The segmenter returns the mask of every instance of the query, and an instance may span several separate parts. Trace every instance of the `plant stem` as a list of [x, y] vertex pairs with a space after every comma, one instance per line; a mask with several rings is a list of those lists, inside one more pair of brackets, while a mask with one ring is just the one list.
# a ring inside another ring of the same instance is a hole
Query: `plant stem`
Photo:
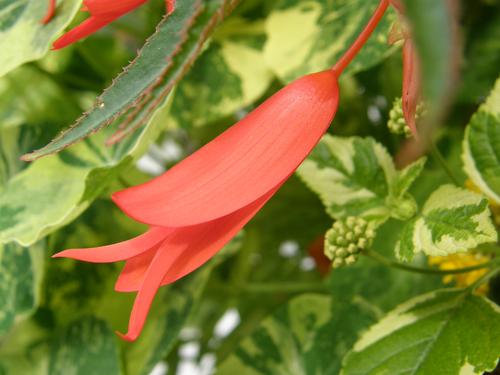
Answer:
[[374, 30], [384, 14], [386, 10], [389, 5], [389, 0], [381, 0], [377, 8], [369, 21], [363, 30], [354, 42], [347, 51], [346, 51], [332, 68], [339, 76], [342, 72], [348, 65], [353, 59], [362, 47], [366, 42]]
[[494, 268], [475, 281], [473, 284], [469, 285], [466, 289], [468, 292], [472, 292], [480, 286], [485, 283], [490, 279], [497, 275], [500, 271], [500, 266], [496, 266], [498, 267]]
[[488, 262], [486, 262], [473, 266], [455, 269], [447, 270], [434, 269], [430, 268], [413, 266], [398, 262], [387, 258], [374, 251], [367, 251], [363, 254], [379, 262], [391, 267], [400, 269], [411, 272], [426, 274], [444, 275], [451, 274], [460, 274], [469, 272], [474, 271], [480, 269], [487, 268], [493, 265], [497, 265], [500, 263], [500, 259], [496, 259]]
[[291, 283], [282, 282], [278, 283], [253, 283], [242, 286], [242, 291], [249, 293], [290, 293], [313, 292], [326, 292], [327, 290], [326, 286], [322, 283], [318, 282], [299, 282]]
[[434, 142], [431, 141], [429, 142], [430, 146], [430, 150], [432, 155], [448, 176], [451, 181], [457, 186], [461, 185], [456, 177], [451, 170], [446, 162], [446, 161]]

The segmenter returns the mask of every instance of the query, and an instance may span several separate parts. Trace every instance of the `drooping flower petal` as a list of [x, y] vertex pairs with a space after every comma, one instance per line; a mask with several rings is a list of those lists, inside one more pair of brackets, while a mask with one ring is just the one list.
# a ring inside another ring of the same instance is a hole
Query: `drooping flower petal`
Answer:
[[[90, 12], [91, 17], [62, 36], [53, 43], [53, 50], [60, 49], [81, 39], [90, 35], [120, 17], [144, 4], [148, 0], [85, 0], [81, 10]], [[166, 0], [167, 14], [171, 14], [174, 10], [175, 6], [175, 0]]]
[[64, 257], [87, 262], [98, 263], [107, 263], [120, 261], [132, 258], [149, 250], [163, 241], [174, 230], [170, 228], [154, 227], [143, 234], [129, 240], [110, 245], [95, 248], [77, 249], [69, 249], [53, 255], [54, 258]]
[[85, 0], [84, 3], [85, 9], [91, 13], [91, 15], [99, 18], [102, 17], [111, 17], [120, 16], [125, 14], [131, 11], [140, 6], [149, 0]]
[[167, 15], [170, 15], [175, 10], [176, 0], [165, 0], [166, 4]]
[[[123, 277], [116, 290], [132, 290], [139, 289], [131, 314], [127, 335], [121, 335], [125, 340], [132, 341], [136, 339], [141, 331], [155, 295], [160, 286], [174, 281], [193, 271], [214, 256], [262, 207], [268, 201], [281, 185], [280, 183], [277, 187], [253, 203], [228, 216], [204, 224], [179, 229], [171, 234], [159, 247], [150, 261], [139, 286], [125, 283]], [[129, 270], [125, 277], [129, 283], [137, 283], [139, 273], [135, 270]], [[139, 262], [142, 269], [145, 262]], [[133, 278], [129, 277], [132, 273]]]
[[47, 10], [44, 16], [40, 22], [43, 24], [45, 24], [49, 23], [54, 16], [55, 15], [56, 5], [56, 0], [49, 0]]
[[57, 50], [65, 47], [77, 41], [86, 37], [107, 25], [119, 16], [104, 18], [99, 18], [91, 17], [87, 19], [80, 24], [63, 35], [54, 42], [52, 48], [53, 50]]
[[418, 57], [416, 53], [415, 48], [411, 39], [406, 39], [403, 46], [403, 74], [402, 97], [402, 104], [403, 114], [408, 125], [414, 137], [418, 137], [416, 126], [416, 114], [420, 96], [420, 70]]
[[175, 260], [184, 250], [182, 246], [172, 247], [163, 244], [159, 248], [149, 266], [134, 303], [132, 310], [127, 334], [124, 335], [117, 332], [122, 338], [128, 341], [134, 341], [139, 335], [144, 325], [148, 313], [154, 298], [166, 273], [170, 268]]
[[[265, 195], [249, 205], [227, 216], [205, 223], [193, 226], [176, 229], [160, 246], [184, 246], [184, 250], [175, 261], [162, 280], [161, 285], [165, 285], [175, 281], [194, 271], [210, 259], [229, 241], [238, 233], [241, 229], [262, 207], [280, 187], [281, 183]], [[155, 255], [155, 251], [148, 251], [128, 260], [115, 286], [115, 290], [123, 292], [135, 291], [139, 289], [144, 278], [147, 270]], [[173, 251], [172, 256], [177, 253]]]
[[117, 193], [113, 197], [114, 201], [126, 214], [139, 221], [153, 225], [172, 227], [179, 227], [207, 222], [229, 214], [249, 204], [270, 191], [294, 171], [317, 143], [329, 126], [337, 109], [338, 99], [338, 87], [335, 73], [331, 70], [308, 75], [288, 85], [270, 98], [253, 111], [245, 118], [161, 176], [145, 184], [130, 188]]

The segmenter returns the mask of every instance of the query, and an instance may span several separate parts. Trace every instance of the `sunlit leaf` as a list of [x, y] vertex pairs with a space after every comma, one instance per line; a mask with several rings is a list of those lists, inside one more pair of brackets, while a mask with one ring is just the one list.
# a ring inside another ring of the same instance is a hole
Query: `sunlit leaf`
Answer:
[[14, 244], [8, 244], [0, 247], [0, 336], [6, 333], [13, 324], [17, 321], [33, 312], [39, 302], [43, 268], [44, 247], [40, 244], [34, 245], [27, 249]]
[[48, 5], [48, 1], [36, 0], [11, 0], [11, 1], [0, 1], [0, 49], [2, 52], [0, 55], [0, 77], [20, 65], [26, 62], [38, 59], [47, 53], [52, 42], [57, 36], [73, 18], [81, 4], [81, 0], [70, 0], [58, 1], [55, 17], [47, 24], [43, 25], [41, 21], [46, 13]]
[[[265, 53], [268, 63], [282, 81], [289, 82], [305, 74], [326, 69], [332, 66], [347, 49], [359, 34], [378, 4], [378, 0], [357, 0], [325, 1], [315, 0], [306, 2], [298, 0], [281, 0], [276, 2], [274, 10], [266, 20], [266, 27], [268, 35], [268, 40], [265, 47]], [[353, 72], [364, 70], [380, 62], [394, 50], [387, 44], [387, 36], [392, 22], [396, 17], [391, 8], [385, 16], [370, 39], [347, 70]]]
[[424, 206], [420, 215], [416, 218], [407, 222], [402, 231], [401, 239], [397, 246], [396, 251], [399, 258], [405, 260], [411, 260], [415, 253], [422, 252], [428, 255], [438, 255], [442, 256], [471, 249], [482, 243], [493, 242], [497, 241], [497, 232], [492, 222], [487, 200], [480, 195], [451, 185], [443, 185], [430, 195]]
[[500, 353], [500, 343], [497, 339], [500, 332], [500, 309], [489, 300], [458, 290], [442, 290], [417, 297], [398, 307], [369, 329], [359, 340], [344, 361], [342, 375], [366, 375], [386, 373], [399, 373], [419, 375], [436, 374], [481, 374], [485, 371], [494, 369], [498, 361], [498, 353]]
[[412, 197], [406, 192], [423, 168], [424, 159], [402, 171], [397, 171], [391, 157], [384, 147], [370, 138], [363, 139], [358, 137], [344, 138], [331, 136], [327, 134], [322, 139], [318, 145], [298, 170], [298, 174], [309, 187], [318, 194], [326, 207], [328, 213], [335, 218], [340, 218], [348, 216], [361, 216], [381, 223], [390, 217], [403, 218], [411, 217], [416, 212], [416, 206]]
[[265, 92], [273, 76], [265, 62], [262, 50], [266, 38], [263, 22], [257, 22], [251, 23], [239, 18], [232, 18], [227, 21], [218, 29], [208, 47], [200, 56], [193, 67], [177, 87], [173, 101], [171, 117], [174, 123], [187, 128], [198, 126], [215, 121], [236, 111], [252, 103]]
[[224, 15], [235, 6], [236, 0], [215, 0], [207, 2], [196, 0], [185, 0], [178, 2], [174, 13], [163, 20], [158, 26], [156, 31], [148, 40], [134, 61], [114, 80], [112, 85], [97, 99], [93, 108], [82, 116], [73, 126], [61, 134], [44, 148], [24, 156], [25, 160], [31, 160], [57, 152], [66, 147], [87, 137], [94, 132], [116, 120], [125, 129], [134, 129], [146, 123], [154, 113], [156, 108], [162, 104], [174, 85], [180, 80], [200, 53], [204, 42]]
[[498, 79], [493, 90], [486, 101], [472, 117], [467, 127], [463, 143], [463, 152], [462, 157], [465, 171], [474, 184], [491, 199], [496, 203], [500, 203], [500, 79]]

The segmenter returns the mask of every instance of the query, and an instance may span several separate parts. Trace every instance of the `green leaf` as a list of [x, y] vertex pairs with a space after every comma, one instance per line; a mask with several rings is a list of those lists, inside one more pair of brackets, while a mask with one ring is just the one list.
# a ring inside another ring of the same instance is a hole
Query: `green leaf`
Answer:
[[398, 307], [373, 326], [360, 338], [344, 361], [341, 374], [347, 375], [394, 374], [411, 374], [415, 375], [440, 374], [479, 374], [495, 368], [500, 350], [500, 309], [487, 299], [457, 290], [441, 290], [417, 297]]
[[[61, 134], [48, 145], [39, 150], [24, 156], [24, 160], [31, 160], [57, 152], [66, 147], [87, 137], [115, 120], [127, 129], [135, 129], [148, 121], [158, 106], [162, 104], [172, 88], [184, 75], [201, 51], [203, 44], [215, 27], [232, 8], [236, 5], [237, 1], [221, 0], [214, 0], [203, 2], [196, 0], [179, 1], [174, 13], [160, 22], [155, 33], [150, 37], [134, 61], [114, 80], [112, 85], [97, 99], [93, 108], [85, 114], [70, 128]], [[119, 134], [128, 132], [121, 130]]]
[[488, 20], [482, 17], [475, 23], [473, 35], [468, 36], [467, 47], [465, 48], [465, 54], [464, 59], [467, 63], [466, 68], [462, 70], [461, 87], [459, 98], [477, 103], [487, 96], [492, 87], [492, 83], [498, 76], [498, 66], [500, 66], [500, 12], [484, 12], [492, 17]]
[[217, 371], [217, 375], [234, 374], [248, 375], [267, 374], [305, 374], [318, 372], [308, 371], [309, 364], [308, 359], [316, 357], [314, 345], [319, 327], [327, 323], [331, 317], [330, 307], [331, 299], [327, 296], [312, 294], [305, 294], [291, 300], [285, 307], [272, 316], [264, 320], [254, 333], [240, 344], [233, 355], [226, 360]]
[[38, 59], [47, 53], [53, 40], [69, 23], [73, 18], [81, 4], [81, 0], [70, 0], [58, 1], [55, 17], [48, 24], [44, 25], [40, 22], [45, 15], [48, 5], [48, 1], [36, 0], [13, 0], [0, 2], [0, 49], [2, 53], [0, 56], [0, 77], [18, 66], [26, 62]]
[[14, 244], [8, 244], [0, 247], [0, 336], [7, 332], [15, 322], [33, 312], [39, 302], [39, 298], [43, 267], [43, 249], [40, 244], [34, 245], [29, 248], [23, 248]]
[[137, 157], [141, 154], [164, 126], [166, 115], [170, 101], [166, 101], [146, 127], [137, 131], [125, 141], [111, 147], [104, 146], [104, 140], [110, 133], [110, 129], [74, 146], [62, 153], [34, 162], [26, 169], [9, 180], [0, 196], [0, 244], [14, 241], [24, 246], [28, 246], [49, 233], [68, 223], [81, 214], [96, 197]]
[[[276, 2], [275, 8], [267, 19], [266, 26], [268, 37], [264, 52], [269, 65], [280, 79], [287, 83], [303, 75], [329, 68], [336, 62], [352, 43], [362, 30], [378, 4], [378, 0], [339, 0], [334, 2], [315, 0], [305, 2], [298, 0], [281, 0]], [[352, 73], [366, 69], [380, 62], [394, 50], [387, 42], [387, 37], [391, 24], [395, 19], [395, 14], [390, 8], [387, 13], [368, 42], [346, 70]]]
[[259, 325], [249, 338], [244, 339], [229, 358], [221, 364], [218, 375], [233, 374], [251, 375], [262, 374], [273, 374], [335, 375], [339, 373], [342, 359], [355, 342], [358, 334], [381, 318], [383, 314], [393, 308], [401, 301], [415, 294], [431, 290], [438, 284], [439, 278], [431, 278], [420, 275], [391, 270], [369, 259], [363, 258], [352, 267], [337, 269], [332, 272], [328, 279], [327, 289], [331, 295], [304, 294], [291, 300]]
[[0, 346], [0, 374], [5, 375], [16, 375], [20, 374], [39, 375], [48, 375], [48, 363], [49, 347], [46, 335], [47, 332], [38, 325], [33, 318], [21, 322], [15, 326]]
[[418, 252], [423, 252], [428, 255], [442, 256], [458, 252], [463, 252], [484, 243], [497, 241], [497, 232], [492, 222], [487, 200], [480, 195], [451, 185], [443, 185], [430, 195], [424, 206], [420, 215], [406, 224], [401, 233], [401, 239], [396, 248], [396, 253], [401, 260], [411, 260], [414, 254]]
[[411, 26], [412, 37], [420, 58], [423, 96], [426, 103], [426, 114], [421, 130], [424, 134], [429, 131], [424, 128], [431, 128], [437, 124], [443, 112], [447, 107], [458, 67], [458, 62], [460, 54], [458, 50], [459, 45], [457, 31], [458, 27], [456, 19], [456, 6], [454, 2], [428, 0], [415, 1], [404, 0], [405, 12]]
[[174, 122], [179, 125], [187, 128], [201, 125], [212, 122], [229, 115], [242, 108], [252, 103], [264, 93], [273, 77], [265, 62], [262, 51], [265, 38], [264, 24], [260, 22], [249, 22], [239, 18], [232, 18], [223, 23], [214, 35], [209, 47], [202, 53], [191, 70], [179, 84], [175, 91], [171, 115]]
[[464, 164], [464, 169], [468, 176], [477, 187], [496, 203], [500, 205], [500, 79], [498, 79], [487, 100], [472, 117], [466, 129], [463, 145], [462, 159]]
[[79, 375], [96, 374], [121, 375], [119, 355], [116, 337], [104, 321], [92, 317], [88, 317], [77, 321], [68, 326], [64, 331], [60, 333], [52, 343], [49, 364], [49, 374], [54, 375], [63, 375], [70, 374]]
[[395, 186], [395, 195], [401, 195], [406, 193], [420, 175], [424, 168], [426, 162], [426, 158], [422, 157], [413, 163], [409, 165], [400, 171], [399, 178]]
[[421, 171], [425, 160], [420, 160], [401, 172], [397, 171], [391, 157], [384, 147], [370, 138], [362, 138], [356, 137], [344, 138], [331, 136], [327, 134], [322, 139], [318, 145], [298, 170], [298, 174], [311, 189], [318, 194], [332, 217], [339, 218], [350, 216], [361, 216], [381, 223], [391, 217], [405, 219], [413, 216], [416, 210], [416, 205], [412, 197], [407, 194], [407, 190]]

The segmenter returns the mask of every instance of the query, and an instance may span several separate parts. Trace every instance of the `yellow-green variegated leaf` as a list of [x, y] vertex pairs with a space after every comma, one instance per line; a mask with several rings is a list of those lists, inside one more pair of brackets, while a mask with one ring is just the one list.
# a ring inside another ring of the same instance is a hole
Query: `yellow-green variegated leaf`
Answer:
[[282, 309], [275, 314], [265, 319], [252, 335], [244, 340], [235, 351], [221, 366], [217, 371], [217, 375], [225, 375], [296, 374], [323, 373], [323, 369], [316, 367], [316, 372], [309, 371], [314, 363], [310, 363], [320, 352], [314, 353], [320, 348], [314, 348], [314, 344], [317, 339], [318, 329], [327, 323], [332, 318], [330, 309], [331, 303], [330, 297], [313, 294], [306, 294], [293, 299]]
[[7, 244], [0, 247], [0, 336], [6, 333], [12, 326], [17, 321], [33, 312], [39, 301], [40, 288], [42, 276], [44, 251], [43, 247], [39, 244], [34, 245], [29, 248], [24, 248], [15, 244]]
[[51, 345], [49, 361], [49, 369], [48, 373], [51, 375], [65, 375], [69, 374], [76, 375], [101, 374], [112, 375], [121, 375], [121, 371], [117, 337], [105, 322], [94, 317], [86, 317], [72, 323], [56, 336]]
[[472, 117], [468, 126], [467, 126], [463, 143], [463, 150], [462, 157], [465, 171], [474, 184], [491, 199], [497, 203], [500, 203], [500, 79], [498, 79], [492, 91], [486, 101]]
[[153, 141], [164, 126], [169, 102], [165, 102], [146, 127], [138, 130], [130, 137], [113, 147], [105, 146], [106, 139], [112, 134], [112, 130], [108, 129], [56, 155], [35, 161], [25, 169], [8, 180], [0, 191], [0, 243], [16, 242], [24, 246], [28, 246], [49, 233], [67, 224], [83, 212], [93, 200], [107, 188], [125, 168], [129, 167], [133, 161], [145, 151], [147, 146]]
[[327, 134], [299, 168], [298, 173], [304, 182], [315, 192], [319, 195], [329, 214], [336, 219], [351, 216], [361, 216], [371, 220], [382, 222], [391, 217], [402, 219], [411, 218], [416, 213], [416, 205], [414, 199], [406, 192], [420, 173], [425, 162], [424, 158], [401, 171], [397, 170], [390, 155], [384, 147], [370, 138], [349, 137], [351, 138], [335, 137]]
[[399, 242], [396, 247], [396, 253], [401, 260], [411, 260], [414, 254], [418, 252], [423, 252], [428, 255], [443, 256], [458, 252], [464, 252], [483, 243], [493, 242], [497, 240], [497, 232], [492, 222], [487, 199], [480, 195], [451, 185], [443, 185], [431, 194], [418, 217], [407, 222], [401, 233]]
[[362, 335], [352, 350], [344, 359], [342, 375], [408, 374], [417, 375], [457, 375], [462, 374], [479, 375], [486, 371], [494, 369], [498, 361], [500, 350], [500, 308], [489, 300], [460, 290], [441, 290], [417, 297], [396, 308]]
[[[331, 1], [309, 0], [281, 0], [276, 2], [275, 8], [267, 19], [266, 26], [268, 37], [264, 52], [269, 65], [283, 82], [288, 82], [305, 74], [326, 69], [332, 66], [348, 48], [359, 34], [372, 14], [379, 1], [375, 0], [343, 0]], [[394, 50], [387, 42], [387, 36], [391, 25], [395, 18], [394, 12], [390, 8], [369, 40], [347, 69], [351, 72], [361, 71], [378, 63]]]
[[229, 115], [257, 100], [265, 91], [273, 77], [271, 72], [265, 63], [262, 51], [266, 36], [263, 22], [250, 22], [237, 18], [233, 18], [222, 24], [214, 36], [209, 46], [196, 61], [193, 67], [177, 87], [173, 101], [171, 116], [173, 122], [179, 126], [188, 127], [200, 126], [212, 122]]
[[73, 18], [81, 4], [81, 0], [58, 0], [55, 16], [48, 24], [44, 25], [40, 23], [47, 11], [49, 0], [4, 0], [0, 2], [0, 52], [0, 77], [16, 67], [26, 62], [40, 58], [47, 53], [53, 40], [65, 27]]

